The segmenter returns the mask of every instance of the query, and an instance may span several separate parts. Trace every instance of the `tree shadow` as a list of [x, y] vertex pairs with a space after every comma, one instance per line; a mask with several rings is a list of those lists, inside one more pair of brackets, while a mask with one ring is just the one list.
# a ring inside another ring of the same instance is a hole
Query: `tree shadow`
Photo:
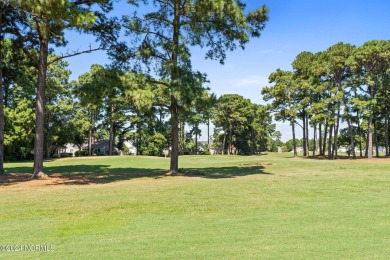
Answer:
[[[45, 167], [45, 172], [49, 178], [40, 183], [46, 185], [76, 185], [99, 184], [105, 184], [120, 181], [130, 180], [138, 178], [153, 178], [157, 179], [167, 176], [167, 169], [145, 168], [113, 168], [109, 165], [69, 165], [65, 166], [49, 166]], [[269, 174], [264, 171], [264, 166], [230, 166], [228, 167], [196, 168], [189, 168], [181, 169], [181, 176], [213, 179], [234, 178], [257, 174]], [[0, 186], [9, 186], [23, 183], [28, 185], [41, 180], [35, 180], [31, 179], [32, 167], [9, 167], [6, 172], [12, 172], [0, 176]]]
[[[368, 158], [364, 156], [362, 157], [359, 156], [361, 155], [356, 155], [355, 159], [351, 154], [350, 156], [346, 155], [338, 155], [337, 158], [330, 158], [326, 155], [314, 155], [316, 156], [303, 157], [301, 157], [305, 159], [320, 160], [368, 160]], [[390, 157], [382, 156], [373, 156], [373, 159], [387, 159]]]
[[211, 179], [218, 179], [231, 178], [242, 177], [250, 175], [260, 174], [271, 175], [271, 174], [264, 171], [265, 167], [260, 165], [254, 166], [234, 166], [222, 167], [200, 168], [189, 168], [184, 169], [184, 176], [195, 177], [201, 177]]

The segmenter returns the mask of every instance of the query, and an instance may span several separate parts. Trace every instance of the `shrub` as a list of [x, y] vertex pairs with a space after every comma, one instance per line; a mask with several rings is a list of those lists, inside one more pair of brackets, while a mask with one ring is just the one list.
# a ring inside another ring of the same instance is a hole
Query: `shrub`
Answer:
[[153, 156], [162, 156], [163, 154], [163, 150], [166, 145], [167, 140], [166, 139], [163, 135], [159, 133], [155, 133], [148, 141], [148, 145], [144, 151], [145, 156], [146, 155]]
[[283, 145], [282, 148], [282, 152], [289, 152], [292, 150], [289, 150], [289, 147], [285, 145]]
[[62, 153], [61, 156], [61, 158], [73, 157], [73, 154], [71, 153]]
[[75, 153], [76, 158], [77, 157], [82, 156], [87, 156], [88, 155], [88, 151], [83, 150], [79, 151], [81, 150], [77, 150]]

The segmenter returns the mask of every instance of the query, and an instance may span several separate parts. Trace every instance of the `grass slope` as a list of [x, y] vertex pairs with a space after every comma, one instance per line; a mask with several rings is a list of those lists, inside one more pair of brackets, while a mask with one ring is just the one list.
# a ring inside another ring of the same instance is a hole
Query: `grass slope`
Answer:
[[[175, 177], [163, 176], [170, 159], [147, 157], [99, 157], [91, 159], [63, 159], [46, 162], [44, 167], [53, 180], [9, 181], [0, 186], [1, 197], [0, 224], [0, 245], [46, 244], [55, 246], [55, 252], [14, 252], [0, 251], [0, 259], [38, 258], [67, 259], [71, 258], [124, 259], [310, 259], [390, 259], [390, 160], [342, 160], [334, 161], [291, 158], [286, 154], [270, 154], [263, 156], [185, 156], [180, 158], [180, 166], [194, 173], [194, 177]], [[32, 163], [8, 163], [5, 168], [12, 173], [27, 173], [32, 171]], [[257, 165], [261, 162], [268, 162], [272, 165]]]

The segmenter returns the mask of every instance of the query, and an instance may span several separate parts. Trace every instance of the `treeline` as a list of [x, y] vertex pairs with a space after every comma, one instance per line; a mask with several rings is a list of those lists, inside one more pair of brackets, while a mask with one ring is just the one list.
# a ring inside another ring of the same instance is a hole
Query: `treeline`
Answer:
[[276, 120], [290, 122], [293, 139], [294, 154], [296, 155], [296, 125], [302, 126], [303, 134], [303, 149], [304, 156], [309, 156], [309, 128], [313, 128], [312, 137], [314, 146], [312, 150], [319, 150], [318, 154], [323, 156], [327, 154], [328, 158], [338, 158], [337, 150], [340, 145], [348, 145], [353, 157], [356, 157], [355, 149], [360, 151], [360, 156], [373, 157], [374, 146], [378, 157], [380, 145], [385, 147], [386, 156], [389, 156], [389, 133], [390, 95], [389, 81], [390, 71], [390, 40], [374, 41], [369, 41], [358, 47], [340, 42], [330, 47], [326, 50], [318, 53], [304, 52], [300, 53], [292, 63], [293, 71], [286, 71], [278, 69], [269, 76], [269, 82], [274, 84], [262, 90], [264, 100], [271, 101], [271, 109], [274, 113]]
[[[228, 51], [244, 47], [251, 38], [259, 37], [268, 19], [266, 5], [248, 12], [243, 1], [188, 1], [180, 0], [158, 1], [128, 1], [129, 14], [121, 17], [110, 14], [113, 8], [114, 0], [93, 0], [89, 1], [59, 0], [46, 1], [24, 0], [0, 1], [0, 102], [0, 172], [4, 173], [3, 156], [20, 159], [30, 157], [32, 145], [34, 162], [33, 177], [46, 177], [43, 166], [43, 158], [52, 155], [53, 148], [70, 140], [79, 145], [87, 138], [90, 153], [94, 135], [106, 135], [110, 139], [110, 152], [116, 139], [133, 138], [141, 153], [156, 154], [166, 139], [171, 152], [169, 173], [177, 175], [179, 148], [183, 139], [183, 124], [191, 124], [195, 138], [199, 135], [198, 125], [205, 118], [210, 118], [207, 105], [210, 94], [205, 86], [207, 79], [206, 74], [193, 69], [191, 63], [191, 46], [198, 46], [204, 49], [206, 58], [224, 63]], [[107, 51], [113, 63], [106, 67], [93, 66], [90, 72], [81, 76], [77, 82], [69, 83], [64, 58], [93, 52], [98, 50]], [[69, 40], [64, 33], [70, 30], [95, 36], [97, 47], [57, 54], [54, 47], [65, 47]], [[126, 128], [135, 127], [136, 132], [126, 137]], [[238, 131], [229, 130], [231, 134], [230, 144]], [[152, 148], [151, 143], [159, 145]]]
[[[106, 68], [100, 65], [92, 65], [90, 71], [79, 76], [78, 80], [69, 82], [70, 72], [67, 68], [68, 63], [61, 61], [48, 66], [46, 95], [44, 158], [51, 158], [68, 143], [76, 145], [80, 151], [86, 143], [88, 147], [88, 155], [93, 155], [92, 143], [103, 140], [109, 140], [108, 155], [115, 154], [115, 148], [125, 151], [124, 141], [130, 141], [135, 145], [138, 155], [163, 156], [163, 150], [170, 148], [169, 100], [161, 85], [150, 83], [150, 78], [146, 75]], [[254, 104], [237, 94], [224, 95], [217, 99], [206, 87], [199, 94], [191, 97], [191, 103], [183, 108], [179, 120], [179, 154], [189, 154], [208, 153], [210, 149], [223, 154], [233, 153], [233, 146], [237, 154], [253, 154], [266, 149], [272, 141], [271, 135], [276, 130], [266, 106]], [[26, 56], [21, 52], [17, 55], [10, 40], [5, 40], [2, 45], [5, 54], [3, 73], [6, 79], [3, 83], [5, 112], [5, 160], [19, 160], [32, 159], [34, 146], [35, 110], [33, 104], [37, 69], [30, 65]], [[199, 136], [207, 134], [207, 143], [201, 149], [198, 145]], [[208, 125], [207, 133], [200, 131], [200, 125]], [[215, 125], [214, 134], [209, 131], [211, 122]]]

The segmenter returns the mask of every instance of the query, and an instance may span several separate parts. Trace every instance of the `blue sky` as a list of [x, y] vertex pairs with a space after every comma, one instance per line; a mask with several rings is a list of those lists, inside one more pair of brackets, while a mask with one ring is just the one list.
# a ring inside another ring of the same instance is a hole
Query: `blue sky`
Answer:
[[[260, 94], [261, 88], [268, 85], [268, 75], [278, 68], [291, 71], [291, 63], [298, 54], [303, 51], [317, 52], [322, 51], [339, 42], [349, 43], [358, 46], [369, 40], [390, 40], [390, 0], [385, 0], [247, 0], [247, 10], [253, 10], [264, 4], [268, 6], [270, 18], [260, 38], [254, 39], [246, 46], [245, 50], [240, 49], [227, 54], [226, 64], [222, 66], [216, 61], [204, 60], [204, 51], [194, 48], [192, 55], [193, 68], [207, 74], [210, 81], [209, 86], [217, 96], [230, 93], [236, 93], [250, 99], [255, 103], [265, 104]], [[88, 54], [68, 59], [69, 67], [73, 72], [71, 78], [76, 79], [81, 74], [87, 72], [92, 64], [104, 64], [109, 62], [103, 52]], [[94, 45], [93, 39], [85, 36], [76, 36], [70, 34], [68, 49], [73, 50], [77, 49], [82, 50], [90, 44]], [[116, 6], [114, 14], [120, 15], [133, 12], [134, 8], [122, 0]], [[286, 124], [277, 123], [277, 130], [282, 131], [282, 141], [291, 139], [290, 127]], [[201, 139], [206, 139], [205, 134]]]

